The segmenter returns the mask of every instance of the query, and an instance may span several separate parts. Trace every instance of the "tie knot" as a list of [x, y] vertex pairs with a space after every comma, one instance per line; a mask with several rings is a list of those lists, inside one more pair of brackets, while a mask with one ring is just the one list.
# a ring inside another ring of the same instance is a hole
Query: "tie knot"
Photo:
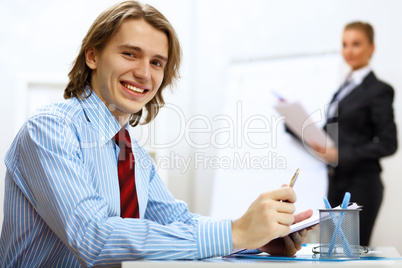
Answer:
[[119, 147], [121, 148], [119, 149], [125, 149], [130, 148], [131, 150], [131, 140], [128, 131], [124, 128], [123, 128], [114, 136], [114, 140]]
[[351, 84], [352, 82], [353, 84], [353, 81], [352, 76], [348, 76], [342, 87], [344, 88], [345, 87]]

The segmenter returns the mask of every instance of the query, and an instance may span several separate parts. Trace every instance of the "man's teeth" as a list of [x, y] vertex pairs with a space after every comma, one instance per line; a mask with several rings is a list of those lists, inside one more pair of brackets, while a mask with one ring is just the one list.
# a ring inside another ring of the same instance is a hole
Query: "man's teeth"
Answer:
[[128, 88], [133, 91], [140, 93], [143, 93], [144, 91], [144, 89], [141, 89], [125, 83], [122, 84], [127, 88]]

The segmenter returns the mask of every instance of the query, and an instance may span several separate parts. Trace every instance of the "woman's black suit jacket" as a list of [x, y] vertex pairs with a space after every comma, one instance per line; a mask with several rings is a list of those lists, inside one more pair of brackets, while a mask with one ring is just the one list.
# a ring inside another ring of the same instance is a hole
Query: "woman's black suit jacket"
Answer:
[[[383, 187], [380, 177], [381, 167], [379, 162], [380, 158], [394, 153], [397, 148], [397, 130], [394, 122], [393, 105], [394, 91], [391, 86], [377, 79], [372, 71], [365, 78], [360, 85], [355, 88], [338, 103], [338, 109], [333, 118], [328, 118], [326, 128], [328, 134], [335, 142], [338, 148], [339, 163], [335, 166], [328, 166], [329, 183], [328, 198], [332, 206], [339, 205], [342, 201], [343, 196], [346, 191], [351, 192], [352, 201], [357, 202], [364, 206], [360, 219], [361, 225], [360, 240], [362, 245], [368, 245], [373, 225], [382, 200]], [[334, 94], [331, 104], [335, 99], [339, 91]]]

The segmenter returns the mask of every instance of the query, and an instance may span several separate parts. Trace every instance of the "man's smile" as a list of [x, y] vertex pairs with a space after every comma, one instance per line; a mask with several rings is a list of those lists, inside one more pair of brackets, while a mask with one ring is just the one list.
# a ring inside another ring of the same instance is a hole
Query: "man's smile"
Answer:
[[142, 89], [126, 83], [125, 82], [121, 82], [122, 85], [127, 88], [135, 92], [139, 93], [143, 93], [149, 90], [145, 89]]

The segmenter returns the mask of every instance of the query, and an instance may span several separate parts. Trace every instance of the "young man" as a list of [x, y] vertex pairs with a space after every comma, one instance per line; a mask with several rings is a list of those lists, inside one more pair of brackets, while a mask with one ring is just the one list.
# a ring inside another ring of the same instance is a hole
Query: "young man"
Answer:
[[127, 128], [138, 124], [144, 107], [147, 111], [146, 122], [150, 122], [164, 103], [162, 91], [177, 78], [181, 55], [178, 39], [173, 29], [165, 17], [152, 7], [127, 0], [110, 8], [100, 15], [92, 25], [83, 41], [80, 52], [69, 75], [70, 80], [65, 91], [66, 102], [45, 107], [28, 119], [19, 132], [5, 158], [7, 168], [4, 219], [0, 240], [0, 267], [69, 267], [117, 265], [123, 261], [145, 258], [152, 259], [197, 259], [230, 254], [233, 249], [243, 248], [252, 249], [256, 248], [276, 254], [292, 255], [299, 249], [306, 235], [306, 230], [288, 236], [291, 224], [311, 216], [311, 210], [294, 216], [296, 193], [289, 187], [283, 187], [275, 191], [264, 193], [252, 204], [244, 216], [235, 221], [216, 221], [188, 212], [187, 205], [174, 199], [160, 179], [153, 165], [147, 153], [134, 140], [130, 140]]

